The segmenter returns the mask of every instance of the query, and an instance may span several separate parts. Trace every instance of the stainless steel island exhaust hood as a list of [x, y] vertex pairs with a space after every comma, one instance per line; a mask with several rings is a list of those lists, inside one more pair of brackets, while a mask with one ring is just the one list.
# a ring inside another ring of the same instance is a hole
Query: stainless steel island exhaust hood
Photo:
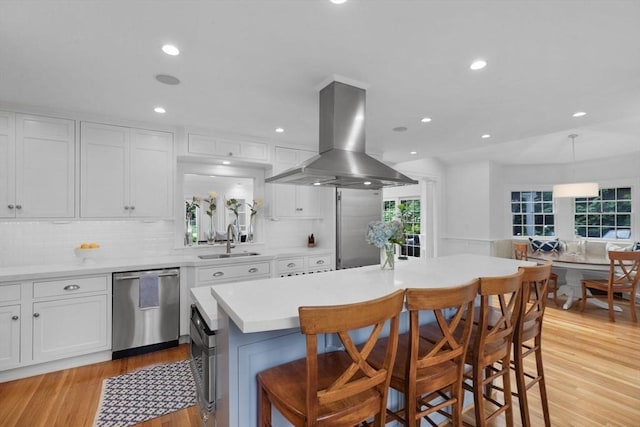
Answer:
[[266, 183], [276, 183], [306, 185], [318, 185], [360, 189], [379, 189], [386, 186], [417, 184], [418, 182], [406, 176], [365, 153], [365, 90], [338, 81], [334, 81], [320, 91], [319, 144], [319, 154], [290, 169], [266, 179]]

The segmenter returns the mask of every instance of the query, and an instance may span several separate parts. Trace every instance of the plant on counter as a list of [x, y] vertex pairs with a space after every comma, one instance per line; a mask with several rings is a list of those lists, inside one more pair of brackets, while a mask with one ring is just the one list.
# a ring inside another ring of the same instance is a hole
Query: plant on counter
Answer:
[[256, 198], [258, 199], [254, 199], [252, 205], [251, 203], [247, 203], [247, 205], [250, 209], [250, 215], [252, 219], [257, 213], [259, 207], [262, 206], [263, 202], [264, 201], [260, 198]]
[[192, 201], [185, 201], [186, 207], [186, 217], [187, 219], [191, 219], [195, 217], [196, 211], [198, 207], [199, 209], [200, 198], [196, 196], [193, 196]]
[[378, 221], [373, 221], [368, 224], [368, 230], [366, 240], [369, 243], [381, 249], [384, 249], [384, 261], [381, 265], [381, 269], [387, 267], [393, 270], [394, 264], [393, 244], [403, 245], [405, 241], [402, 222], [398, 220], [393, 220], [388, 222]]
[[207, 215], [211, 217], [215, 212], [217, 208], [217, 199], [218, 195], [215, 191], [211, 191], [208, 195], [208, 198], [203, 199], [203, 201], [208, 203], [208, 208], [206, 212]]
[[236, 217], [237, 218], [239, 214], [238, 210], [241, 205], [241, 204], [238, 200], [234, 198], [231, 198], [226, 200], [226, 206]]

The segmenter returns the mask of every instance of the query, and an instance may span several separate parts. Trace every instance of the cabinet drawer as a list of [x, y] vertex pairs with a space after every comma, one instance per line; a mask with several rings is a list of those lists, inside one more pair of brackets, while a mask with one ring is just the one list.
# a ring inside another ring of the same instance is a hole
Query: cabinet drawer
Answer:
[[233, 279], [242, 277], [261, 276], [270, 273], [270, 263], [267, 262], [263, 263], [248, 264], [232, 265], [227, 265], [215, 267], [210, 267], [200, 268], [198, 272], [198, 282], [204, 282], [219, 281]]
[[97, 276], [95, 277], [71, 278], [61, 280], [37, 282], [34, 282], [33, 287], [33, 292], [34, 298], [57, 296], [63, 296], [89, 292], [103, 291], [107, 290], [107, 276]]
[[0, 285], [0, 303], [20, 300], [21, 296], [21, 284], [13, 284], [9, 285]]
[[305, 270], [304, 269], [304, 258], [300, 257], [301, 258], [291, 258], [278, 261], [278, 272], [279, 274]]
[[307, 257], [307, 270], [310, 272], [325, 270], [331, 269], [332, 259], [331, 255], [321, 255], [319, 256], [311, 256]]

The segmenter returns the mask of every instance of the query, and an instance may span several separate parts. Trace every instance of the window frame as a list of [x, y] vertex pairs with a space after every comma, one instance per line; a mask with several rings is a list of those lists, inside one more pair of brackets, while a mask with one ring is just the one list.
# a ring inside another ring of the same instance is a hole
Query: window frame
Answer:
[[[549, 186], [535, 185], [524, 185], [517, 188], [510, 188], [507, 192], [508, 216], [507, 226], [509, 227], [509, 234], [513, 238], [535, 237], [542, 238], [555, 238], [558, 236], [557, 221], [557, 212], [555, 200], [553, 198], [552, 190]], [[514, 203], [513, 196], [515, 192], [520, 193], [520, 199], [519, 203], [521, 208], [524, 202], [522, 199], [522, 193], [543, 193], [542, 198], [538, 201], [528, 201], [528, 204], [540, 204], [540, 211], [527, 212], [526, 213], [533, 216], [533, 224], [528, 225], [523, 223], [519, 224], [514, 224], [514, 217], [519, 214], [522, 216], [522, 210], [514, 213], [513, 208]], [[548, 224], [545, 217], [550, 215], [553, 217], [553, 234], [547, 234], [531, 234], [514, 234], [514, 227], [519, 226], [523, 228], [528, 227], [546, 227], [551, 224]], [[544, 211], [544, 204], [550, 204], [552, 211], [549, 213]], [[541, 224], [536, 224], [536, 215], [542, 218]], [[544, 193], [549, 193], [549, 197], [545, 199]], [[537, 188], [523, 190], [519, 188]]]
[[[638, 205], [639, 201], [635, 190], [635, 186], [627, 181], [620, 180], [620, 181], [603, 182], [599, 183], [599, 197], [602, 202], [602, 190], [616, 189], [616, 198], [613, 199], [616, 203], [626, 200], [617, 198], [617, 189], [629, 188], [630, 192], [630, 212], [620, 212], [620, 214], [629, 216], [629, 227], [616, 228], [614, 224], [613, 230], [629, 229], [630, 233], [629, 238], [617, 239], [619, 238], [604, 238], [601, 232], [599, 237], [588, 237], [589, 219], [590, 216], [600, 216], [600, 224], [591, 226], [603, 229], [602, 220], [602, 215], [618, 215], [618, 210], [611, 213], [601, 212], [583, 213], [587, 215], [586, 222], [587, 236], [581, 236], [580, 238], [590, 241], [619, 242], [632, 242], [637, 241], [638, 232], [635, 228], [635, 225], [640, 223], [637, 218], [639, 213]], [[577, 212], [577, 203], [594, 198], [576, 198], [572, 200], [571, 221], [573, 232], [577, 237], [576, 215], [582, 215], [583, 212]]]

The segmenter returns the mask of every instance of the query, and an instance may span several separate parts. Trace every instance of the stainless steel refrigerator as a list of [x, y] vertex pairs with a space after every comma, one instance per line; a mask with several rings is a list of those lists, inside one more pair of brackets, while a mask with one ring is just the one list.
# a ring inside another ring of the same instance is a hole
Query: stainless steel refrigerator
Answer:
[[366, 236], [369, 222], [382, 220], [382, 190], [365, 190], [337, 188], [336, 193], [336, 265], [337, 269], [356, 267], [380, 263], [380, 249], [366, 242]]

